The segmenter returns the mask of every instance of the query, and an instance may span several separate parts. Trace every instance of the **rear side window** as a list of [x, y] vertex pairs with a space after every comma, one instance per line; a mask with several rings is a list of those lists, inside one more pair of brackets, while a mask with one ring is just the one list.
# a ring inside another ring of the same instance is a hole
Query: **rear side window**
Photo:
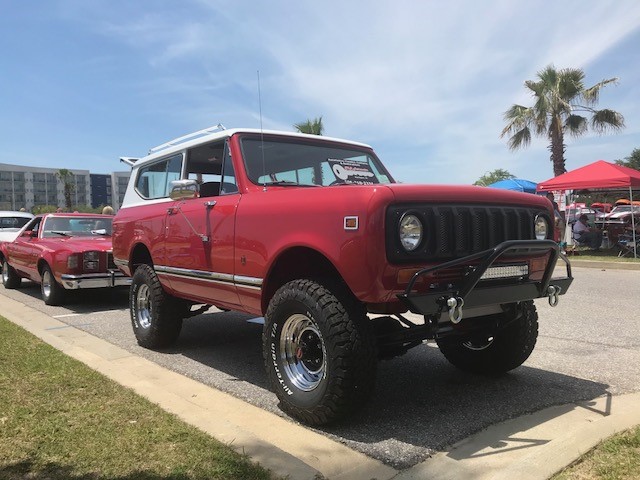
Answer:
[[182, 163], [182, 154], [179, 154], [162, 161], [140, 168], [136, 182], [136, 190], [138, 194], [147, 199], [154, 199], [168, 197], [171, 189], [171, 182], [180, 179]]

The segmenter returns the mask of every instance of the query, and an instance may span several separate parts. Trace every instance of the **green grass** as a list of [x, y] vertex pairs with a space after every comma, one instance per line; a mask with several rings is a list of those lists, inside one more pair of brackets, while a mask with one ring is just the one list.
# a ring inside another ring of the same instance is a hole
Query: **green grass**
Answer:
[[22, 479], [61, 480], [91, 479], [96, 480], [123, 480], [272, 479], [269, 472], [253, 464], [245, 457], [141, 397], [56, 350], [0, 316], [0, 480]]
[[630, 262], [632, 263], [636, 262], [640, 264], [640, 251], [638, 252], [639, 258], [635, 259], [633, 255], [624, 257], [618, 257], [619, 249], [615, 247], [608, 249], [603, 249], [599, 251], [594, 251], [583, 247], [579, 247], [574, 250], [574, 254], [569, 254], [569, 260], [576, 260], [604, 261], [613, 262]]
[[585, 455], [576, 463], [553, 476], [551, 480], [631, 480], [640, 478], [640, 425], [634, 429], [621, 433], [610, 438]]

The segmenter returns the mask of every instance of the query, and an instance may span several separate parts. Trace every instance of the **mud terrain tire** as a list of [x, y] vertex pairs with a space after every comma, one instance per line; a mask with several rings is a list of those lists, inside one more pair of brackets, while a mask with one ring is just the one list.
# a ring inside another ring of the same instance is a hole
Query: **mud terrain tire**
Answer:
[[504, 373], [518, 367], [529, 357], [533, 350], [538, 336], [538, 315], [533, 301], [523, 301], [507, 314], [506, 311], [504, 321], [509, 323], [504, 328], [499, 330], [493, 335], [478, 336], [460, 339], [446, 338], [437, 342], [441, 351], [448, 360], [459, 369], [473, 373], [495, 375]]
[[137, 267], [133, 276], [130, 291], [130, 313], [133, 328], [138, 344], [143, 347], [151, 349], [161, 349], [174, 344], [178, 337], [182, 327], [183, 307], [184, 303], [164, 291], [154, 270], [150, 265], [145, 264]]
[[288, 282], [276, 292], [269, 305], [265, 319], [263, 335], [263, 353], [267, 375], [279, 399], [282, 410], [305, 423], [312, 425], [326, 424], [343, 417], [361, 406], [369, 397], [374, 387], [377, 362], [375, 343], [364, 309], [347, 295], [341, 294], [338, 287], [328, 287], [312, 280], [301, 279]]

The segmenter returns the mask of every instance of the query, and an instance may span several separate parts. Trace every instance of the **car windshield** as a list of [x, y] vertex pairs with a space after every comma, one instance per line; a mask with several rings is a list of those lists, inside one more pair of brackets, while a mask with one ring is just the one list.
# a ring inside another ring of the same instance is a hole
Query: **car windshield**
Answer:
[[[621, 205], [613, 208], [610, 213], [613, 214], [617, 213], [630, 212], [632, 211], [632, 206], [630, 205]], [[639, 212], [640, 210], [640, 206], [634, 205], [633, 207], [633, 211], [635, 212]]]
[[325, 186], [341, 184], [370, 185], [392, 183], [393, 180], [379, 160], [369, 149], [356, 146], [311, 141], [307, 139], [287, 138], [280, 139], [253, 137], [243, 137], [242, 142], [242, 151], [248, 175], [252, 182], [260, 185], [301, 186]]
[[43, 236], [48, 238], [57, 237], [95, 236], [110, 235], [112, 230], [112, 217], [106, 216], [76, 217], [57, 217], [47, 217], [44, 224]]

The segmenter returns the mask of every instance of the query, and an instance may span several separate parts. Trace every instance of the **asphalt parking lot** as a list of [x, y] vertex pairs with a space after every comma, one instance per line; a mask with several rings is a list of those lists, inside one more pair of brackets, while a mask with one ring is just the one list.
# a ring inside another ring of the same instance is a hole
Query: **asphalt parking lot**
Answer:
[[[490, 425], [551, 406], [640, 390], [640, 320], [638, 292], [640, 271], [576, 268], [574, 270], [575, 281], [569, 293], [562, 297], [559, 307], [552, 308], [543, 300], [536, 302], [540, 317], [540, 336], [534, 353], [524, 366], [501, 378], [479, 377], [459, 372], [447, 362], [433, 345], [425, 344], [412, 350], [403, 357], [380, 363], [377, 387], [371, 402], [357, 415], [344, 424], [315, 430], [398, 469], [404, 469], [423, 460], [436, 450], [442, 449]], [[261, 357], [261, 326], [248, 316], [229, 312], [208, 313], [186, 321], [178, 345], [164, 352], [153, 352], [138, 347], [130, 327], [127, 291], [87, 291], [75, 296], [66, 307], [47, 307], [41, 300], [38, 286], [24, 282], [24, 286], [16, 292], [0, 288], [0, 293], [179, 373], [224, 391], [264, 409], [283, 416], [277, 406], [277, 398], [268, 390]]]

